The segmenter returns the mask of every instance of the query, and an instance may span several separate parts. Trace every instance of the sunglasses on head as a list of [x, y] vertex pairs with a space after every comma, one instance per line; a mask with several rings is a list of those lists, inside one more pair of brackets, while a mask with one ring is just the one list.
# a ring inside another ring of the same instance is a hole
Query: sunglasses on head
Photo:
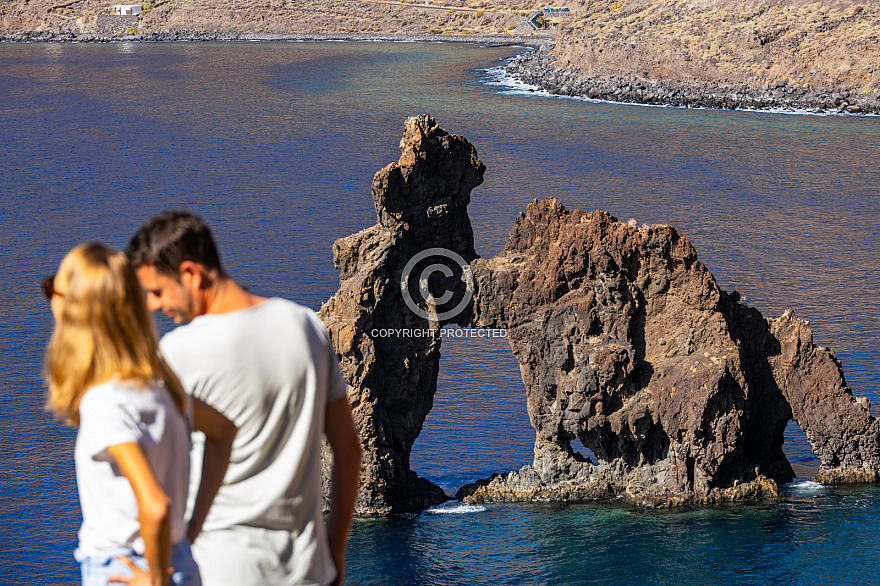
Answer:
[[52, 274], [41, 281], [41, 285], [42, 291], [47, 299], [51, 299], [54, 295], [58, 295], [60, 297], [64, 297], [61, 293], [55, 289], [54, 284], [56, 274]]

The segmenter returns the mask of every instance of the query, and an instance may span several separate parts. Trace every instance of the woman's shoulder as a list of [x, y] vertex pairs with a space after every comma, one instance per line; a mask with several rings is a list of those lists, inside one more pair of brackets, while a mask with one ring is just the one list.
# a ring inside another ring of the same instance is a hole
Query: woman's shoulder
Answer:
[[87, 408], [96, 404], [125, 404], [134, 406], [154, 403], [158, 401], [163, 402], [163, 395], [167, 395], [155, 380], [147, 382], [132, 380], [123, 381], [114, 379], [96, 385], [88, 389], [81, 400], [80, 409]]

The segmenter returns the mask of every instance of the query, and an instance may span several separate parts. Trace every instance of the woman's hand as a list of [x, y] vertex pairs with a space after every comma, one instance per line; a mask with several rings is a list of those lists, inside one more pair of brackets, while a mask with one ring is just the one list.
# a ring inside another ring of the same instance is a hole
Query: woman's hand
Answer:
[[[113, 576], [108, 578], [108, 583], [117, 583], [128, 584], [132, 586], [152, 586], [153, 582], [149, 574], [132, 562], [130, 558], [126, 557], [117, 558], [127, 565], [133, 572], [133, 576]], [[172, 570], [169, 568], [169, 575]]]

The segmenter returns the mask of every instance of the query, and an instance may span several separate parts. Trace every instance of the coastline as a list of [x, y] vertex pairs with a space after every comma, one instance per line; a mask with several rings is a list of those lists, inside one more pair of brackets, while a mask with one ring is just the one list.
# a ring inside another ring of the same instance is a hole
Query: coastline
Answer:
[[393, 0], [321, 0], [308, 4], [298, 0], [278, 6], [255, 0], [219, 7], [197, 0], [165, 0], [142, 4], [144, 11], [134, 15], [107, 14], [107, 7], [88, 0], [58, 4], [51, 0], [32, 0], [28, 2], [0, 2], [0, 43], [33, 42], [90, 43], [143, 42], [284, 42], [315, 41], [457, 43], [534, 49], [511, 59], [504, 73], [518, 82], [552, 94], [592, 100], [661, 106], [821, 114], [880, 114], [880, 64], [876, 57], [880, 40], [880, 9], [845, 0], [809, 3], [805, 0], [713, 0], [697, 4], [678, 0], [629, 0], [586, 3], [555, 23], [555, 30], [533, 30], [524, 23], [529, 10], [504, 0], [489, 5], [483, 0], [404, 2]]
[[130, 34], [78, 33], [67, 29], [21, 31], [4, 34], [0, 33], [0, 43], [35, 43], [44, 42], [79, 43], [167, 42], [362, 42], [406, 42], [472, 44], [496, 47], [504, 46], [538, 48], [552, 42], [551, 38], [534, 36], [515, 36], [507, 34], [455, 35], [442, 35], [393, 33], [387, 34], [340, 32], [336, 33], [253, 33], [203, 30], [183, 30], [179, 29]]
[[786, 112], [825, 115], [880, 115], [880, 100], [866, 96], [860, 96], [845, 87], [825, 88], [812, 88], [796, 87], [780, 82], [772, 87], [766, 85], [756, 88], [745, 83], [732, 84], [710, 81], [675, 79], [653, 79], [621, 72], [612, 72], [602, 75], [579, 76], [574, 69], [553, 68], [553, 51], [544, 46], [515, 57], [504, 67], [505, 74], [519, 82], [554, 95], [628, 104], [714, 109]]
[[0, 43], [98, 43], [225, 42], [364, 42], [443, 43], [519, 47], [528, 50], [513, 57], [502, 67], [504, 75], [518, 84], [529, 86], [529, 91], [543, 91], [549, 94], [593, 101], [652, 106], [796, 113], [819, 115], [880, 115], [880, 100], [858, 95], [845, 88], [809, 88], [790, 86], [784, 83], [756, 88], [745, 83], [725, 84], [720, 82], [669, 78], [653, 80], [619, 71], [611, 71], [602, 75], [583, 76], [573, 69], [555, 67], [556, 40], [550, 36], [501, 34], [457, 35], [349, 33], [254, 33], [223, 31], [173, 29], [133, 34], [78, 33], [68, 30], [21, 31], [9, 34], [0, 34]]

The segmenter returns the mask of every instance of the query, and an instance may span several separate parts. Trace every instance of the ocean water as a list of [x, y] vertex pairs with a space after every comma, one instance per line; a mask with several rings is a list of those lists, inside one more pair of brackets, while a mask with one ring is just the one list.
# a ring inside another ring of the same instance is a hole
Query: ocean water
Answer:
[[[463, 135], [474, 144], [487, 168], [484, 184], [473, 191], [470, 211], [478, 254], [489, 258], [502, 249], [515, 216], [533, 199], [554, 197], [569, 208], [603, 209], [623, 220], [674, 225], [689, 238], [724, 290], [740, 290], [747, 303], [774, 317], [789, 309], [812, 322], [816, 343], [835, 348], [855, 394], [869, 397], [878, 416], [880, 372], [880, 234], [874, 214], [880, 205], [880, 119], [638, 107], [555, 98], [503, 84], [495, 68], [520, 49], [431, 44], [333, 43], [119, 44], [104, 45], [0, 44], [0, 533], [0, 584], [75, 584], [79, 578], [72, 554], [80, 521], [71, 456], [73, 432], [45, 413], [41, 363], [53, 320], [37, 286], [74, 244], [93, 239], [121, 248], [144, 219], [165, 208], [189, 207], [210, 221], [231, 274], [258, 293], [293, 298], [317, 310], [338, 288], [338, 273], [332, 265], [331, 242], [376, 222], [369, 189], [374, 172], [395, 160], [405, 118], [427, 111], [449, 132]], [[807, 480], [817, 464], [801, 431], [791, 424], [784, 448], [803, 476], [776, 501], [670, 512], [637, 510], [615, 503], [584, 505], [557, 503], [471, 507], [454, 502], [419, 514], [355, 521], [349, 554], [349, 584], [872, 584], [880, 582], [880, 490], [876, 487], [825, 488]], [[438, 394], [412, 456], [414, 469], [451, 492], [462, 484], [530, 463], [533, 440], [517, 365], [504, 340], [444, 340]]]

